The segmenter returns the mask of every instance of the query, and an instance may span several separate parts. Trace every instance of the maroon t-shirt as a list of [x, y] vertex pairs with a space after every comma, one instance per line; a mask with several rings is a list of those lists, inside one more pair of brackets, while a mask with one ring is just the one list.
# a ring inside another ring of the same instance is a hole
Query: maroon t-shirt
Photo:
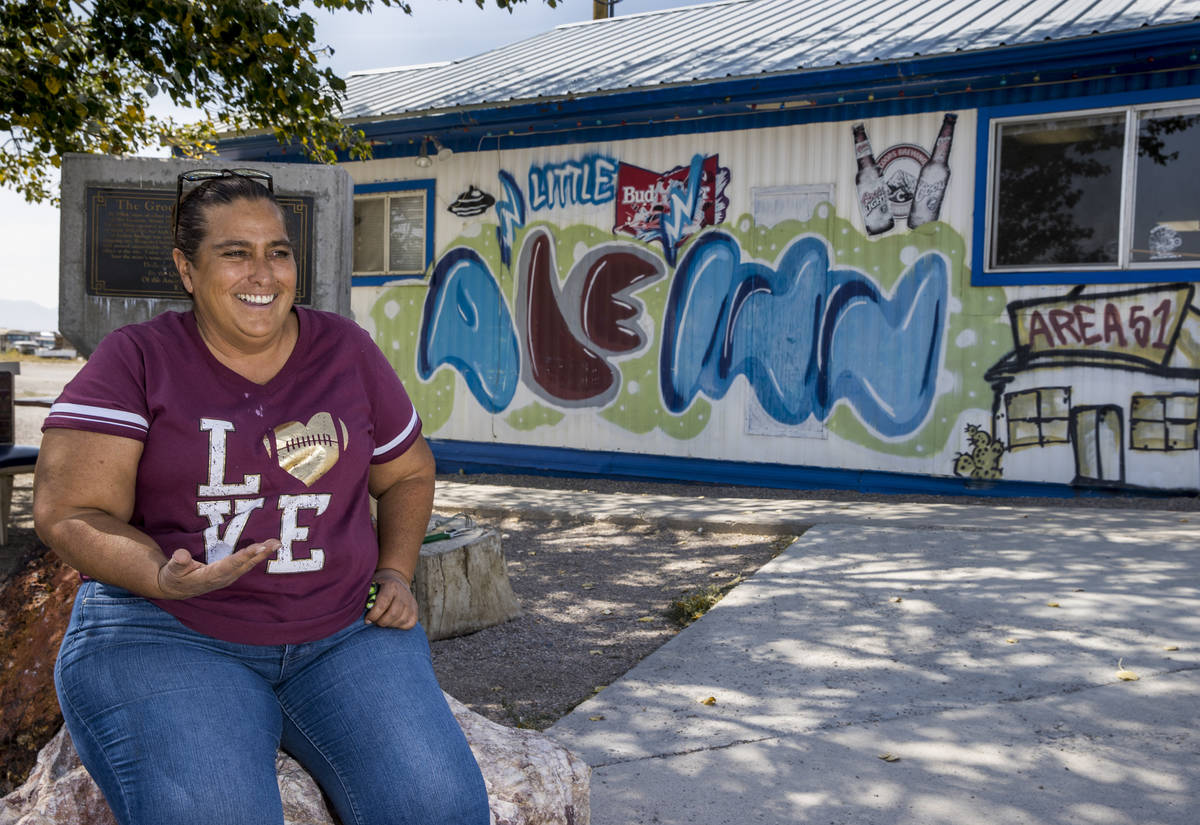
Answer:
[[252, 644], [293, 644], [324, 638], [360, 617], [379, 552], [370, 516], [367, 479], [370, 464], [386, 462], [403, 454], [420, 435], [421, 422], [396, 374], [366, 331], [341, 316], [297, 307], [300, 337], [284, 368], [265, 385], [254, 384], [218, 362], [202, 341], [192, 313], [165, 313], [148, 322], [124, 327], [107, 336], [50, 410], [42, 428], [63, 427], [128, 437], [143, 442], [131, 523], [151, 536], [168, 555], [181, 546], [201, 561], [210, 561], [255, 542], [277, 537], [283, 545], [276, 555], [226, 588], [184, 600], [154, 600], [192, 629], [224, 640]]

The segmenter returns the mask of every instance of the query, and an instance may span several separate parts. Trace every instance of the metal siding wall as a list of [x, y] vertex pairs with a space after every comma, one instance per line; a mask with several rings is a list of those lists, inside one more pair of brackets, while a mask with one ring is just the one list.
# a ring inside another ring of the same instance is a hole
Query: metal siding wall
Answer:
[[[1014, 348], [1006, 307], [1013, 300], [1064, 296], [1067, 287], [971, 288], [969, 268], [975, 200], [976, 113], [959, 109], [949, 161], [950, 176], [938, 220], [911, 231], [900, 218], [891, 231], [867, 235], [855, 185], [854, 121], [507, 150], [460, 151], [421, 170], [408, 158], [346, 164], [357, 183], [436, 178], [435, 264], [467, 255], [473, 270], [446, 290], [433, 318], [423, 310], [429, 282], [354, 289], [354, 312], [397, 366], [426, 422], [426, 434], [441, 439], [592, 451], [976, 478], [994, 478], [1069, 483], [1074, 474], [1070, 447], [1005, 452], [999, 465], [986, 456], [1009, 440], [1005, 424], [992, 433], [992, 404], [1003, 404], [983, 375]], [[690, 163], [711, 157], [728, 175], [725, 221], [687, 236], [671, 255], [662, 236], [645, 242], [616, 229], [623, 177], [606, 193], [596, 186], [536, 207], [538, 186], [563, 170], [608, 168], [618, 175], [688, 178]], [[884, 176], [914, 184], [922, 164], [911, 156], [934, 149], [944, 112], [870, 118], [863, 122], [876, 158], [892, 158]], [[1127, 463], [1128, 482], [1151, 486], [1195, 486], [1198, 461], [1137, 455]], [[628, 253], [635, 268], [650, 260], [664, 275], [628, 290], [583, 287], [589, 265], [619, 266], [607, 253]], [[514, 230], [510, 266], [502, 265], [498, 231], [505, 208], [501, 172], [511, 175], [527, 207], [524, 224]], [[1027, 373], [1011, 386], [1078, 380], [1078, 398], [1100, 399], [1110, 392], [1111, 372]], [[537, 291], [532, 265], [521, 253], [538, 236], [554, 255], [553, 271]], [[448, 207], [472, 186], [497, 199], [480, 216], [458, 217]], [[791, 221], [754, 220], [756, 191], [764, 203], [782, 204]], [[809, 189], [832, 185], [833, 200], [801, 216]], [[626, 351], [607, 349], [593, 331], [642, 339]], [[428, 377], [417, 376], [417, 349], [425, 345], [435, 365]], [[591, 398], [566, 397], [592, 388], [578, 376], [585, 365], [599, 377]], [[737, 318], [721, 315], [722, 302], [742, 307]], [[1148, 392], [1134, 377], [1119, 393]], [[519, 299], [530, 295], [531, 320], [526, 323]], [[663, 347], [677, 354], [664, 376]], [[491, 360], [508, 364], [482, 380]], [[822, 369], [823, 380], [807, 385], [815, 364]], [[670, 302], [674, 282], [689, 284]], [[575, 353], [580, 363], [563, 363], [563, 353]]]

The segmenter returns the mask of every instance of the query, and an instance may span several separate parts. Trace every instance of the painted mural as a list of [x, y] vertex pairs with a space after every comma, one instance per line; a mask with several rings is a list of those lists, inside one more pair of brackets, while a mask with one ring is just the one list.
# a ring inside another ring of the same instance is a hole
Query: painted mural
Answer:
[[369, 309], [377, 340], [400, 374], [433, 437], [959, 476], [982, 482], [1004, 478], [1081, 483], [1195, 486], [1198, 474], [1196, 421], [1200, 384], [1200, 341], [1190, 286], [1082, 295], [1076, 290], [1013, 300], [1000, 287], [971, 287], [968, 268], [970, 175], [951, 176], [951, 163], [969, 166], [974, 146], [955, 144], [958, 113], [818, 127], [842, 136], [844, 166], [839, 170], [744, 180], [745, 157], [729, 151], [694, 151], [660, 165], [611, 145], [547, 159], [531, 149], [497, 161], [493, 177], [455, 186], [445, 209], [463, 220], [456, 237], [441, 238], [426, 282], [381, 288]]
[[[986, 375], [994, 389], [992, 431], [1005, 440], [1011, 453], [1008, 464], [1024, 475], [1038, 463], [1070, 469], [1069, 482], [1094, 486], [1196, 486], [1196, 470], [1200, 455], [1196, 429], [1200, 403], [1200, 315], [1194, 305], [1195, 286], [1187, 284], [1086, 292], [1078, 288], [1063, 295], [1015, 301], [1007, 306], [1014, 346], [1012, 352], [990, 367]], [[1145, 484], [1156, 476], [1166, 483]], [[963, 460], [961, 469], [973, 466]]]

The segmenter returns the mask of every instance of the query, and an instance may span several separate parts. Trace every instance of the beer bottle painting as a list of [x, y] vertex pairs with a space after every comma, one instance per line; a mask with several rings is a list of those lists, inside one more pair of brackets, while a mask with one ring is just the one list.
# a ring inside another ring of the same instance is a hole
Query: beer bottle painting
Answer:
[[872, 236], [893, 229], [894, 221], [889, 208], [888, 188], [873, 153], [863, 123], [853, 125], [853, 133], [855, 144], [855, 155], [858, 168], [855, 179], [858, 202], [867, 233]]
[[938, 219], [943, 199], [950, 175], [948, 161], [957, 115], [950, 113], [945, 115], [932, 155], [920, 171], [911, 209], [908, 216], [908, 228], [914, 229], [923, 224]]

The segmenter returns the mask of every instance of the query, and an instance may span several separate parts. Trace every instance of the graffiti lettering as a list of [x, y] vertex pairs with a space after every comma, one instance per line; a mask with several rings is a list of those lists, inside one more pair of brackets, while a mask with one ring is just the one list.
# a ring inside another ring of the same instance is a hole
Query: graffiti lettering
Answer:
[[597, 204], [614, 200], [618, 162], [602, 155], [590, 155], [580, 160], [540, 166], [531, 166], [529, 170], [529, 207], [534, 210], [585, 204]]
[[1144, 307], [1141, 305], [1135, 305], [1130, 308], [1129, 325], [1131, 329], [1135, 340], [1139, 346], [1146, 347], [1149, 342], [1151, 326], [1151, 322], [1149, 318], [1144, 315]]
[[461, 372], [474, 398], [489, 412], [501, 412], [511, 402], [519, 381], [520, 356], [510, 314], [493, 274], [477, 253], [467, 248], [455, 248], [439, 260], [432, 274], [423, 310], [418, 351], [418, 375], [428, 381], [441, 364], [449, 365]]
[[[674, 250], [686, 237], [699, 228], [700, 221], [695, 214], [700, 203], [700, 188], [703, 164], [705, 159], [702, 155], [695, 155], [692, 160], [686, 182], [682, 184], [676, 181], [671, 181], [668, 199], [668, 209], [661, 222], [664, 250]], [[673, 255], [668, 254], [669, 260], [673, 260]]]
[[1062, 309], [1051, 309], [1049, 312], [1050, 323], [1059, 339], [1065, 342], [1066, 338], [1064, 334], [1069, 332], [1073, 338], [1075, 342], [1080, 342], [1081, 338], [1075, 326], [1076, 317], [1074, 313], [1070, 311]]
[[1169, 345], [1167, 340], [1174, 314], [1173, 302], [1170, 298], [1162, 300], [1148, 315], [1145, 306], [1138, 304], [1129, 305], [1127, 318], [1122, 319], [1120, 306], [1110, 302], [1104, 304], [1101, 311], [1103, 320], [1102, 332], [1093, 332], [1096, 326], [1094, 319], [1097, 309], [1093, 305], [1077, 304], [1070, 308], [1050, 308], [1044, 313], [1036, 309], [1030, 313], [1028, 321], [1028, 339], [1031, 347], [1048, 349], [1067, 348], [1074, 345], [1093, 346], [1100, 344], [1127, 347], [1129, 337], [1140, 347], [1166, 350]]
[[517, 183], [510, 173], [502, 170], [499, 173], [502, 195], [496, 207], [498, 222], [496, 230], [497, 238], [500, 246], [502, 263], [507, 266], [511, 264], [511, 252], [516, 229], [525, 224], [525, 199]]
[[738, 375], [745, 376], [764, 410], [780, 423], [798, 424], [813, 416], [823, 421], [839, 401], [846, 400], [869, 426], [888, 436], [905, 435], [918, 427], [931, 408], [941, 356], [949, 282], [947, 261], [939, 253], [925, 253], [914, 262], [888, 298], [867, 277], [853, 270], [831, 268], [826, 242], [810, 236], [797, 239], [784, 251], [776, 267], [741, 260], [741, 247], [727, 233], [717, 231], [698, 237], [679, 264], [665, 312], [660, 367], [661, 391], [668, 410], [680, 414], [700, 392], [713, 399], [723, 398]]
[[661, 174], [625, 163], [620, 164], [618, 183], [621, 196], [616, 205], [614, 231], [633, 235], [644, 242], [661, 242], [668, 265], [674, 266], [678, 247], [692, 234], [703, 227], [723, 223], [728, 205], [728, 198], [725, 193], [730, 177], [728, 168], [720, 166], [718, 155], [705, 156], [696, 154], [688, 166], [679, 166]]
[[1104, 307], [1104, 331], [1103, 336], [1106, 343], [1115, 343], [1122, 347], [1128, 347], [1127, 340], [1125, 336], [1119, 309], [1115, 304], [1107, 303]]
[[629, 244], [606, 244], [590, 251], [574, 264], [565, 284], [560, 289], [552, 235], [540, 228], [528, 233], [519, 257], [516, 325], [491, 270], [474, 250], [453, 248], [436, 264], [424, 306], [418, 356], [418, 375], [428, 381], [439, 366], [446, 364], [460, 371], [476, 400], [491, 413], [504, 410], [512, 400], [521, 376], [522, 352], [526, 368], [524, 380], [536, 394], [565, 406], [596, 406], [608, 402], [619, 391], [620, 375], [609, 356], [640, 351], [648, 342], [637, 322], [643, 306], [631, 293], [663, 276], [665, 268], [655, 255]]
[[1089, 334], [1089, 331], [1094, 325], [1093, 321], [1087, 316], [1091, 316], [1095, 314], [1095, 310], [1089, 306], [1080, 304], [1075, 306], [1075, 314], [1079, 326], [1081, 341], [1086, 345], [1093, 345], [1103, 340], [1101, 335], [1097, 334]]
[[1028, 339], [1031, 347], [1036, 347], [1038, 341], [1044, 340], [1046, 348], [1054, 348], [1055, 344], [1043, 314], [1039, 310], [1035, 310], [1029, 315], [1028, 326]]
[[1160, 349], [1166, 349], [1168, 344], [1164, 341], [1171, 314], [1171, 304], [1170, 300], [1165, 300], [1151, 313], [1160, 319], [1157, 336], [1153, 346]]
[[641, 312], [641, 304], [631, 297], [631, 292], [663, 276], [662, 262], [649, 253], [627, 244], [608, 244], [592, 250], [574, 265], [560, 292], [552, 238], [548, 231], [538, 228], [527, 236], [519, 259], [518, 324], [521, 329], [527, 372], [524, 378], [533, 391], [562, 405], [601, 405], [615, 396], [619, 388], [619, 372], [607, 356], [636, 351], [645, 345], [646, 337], [633, 321]]

